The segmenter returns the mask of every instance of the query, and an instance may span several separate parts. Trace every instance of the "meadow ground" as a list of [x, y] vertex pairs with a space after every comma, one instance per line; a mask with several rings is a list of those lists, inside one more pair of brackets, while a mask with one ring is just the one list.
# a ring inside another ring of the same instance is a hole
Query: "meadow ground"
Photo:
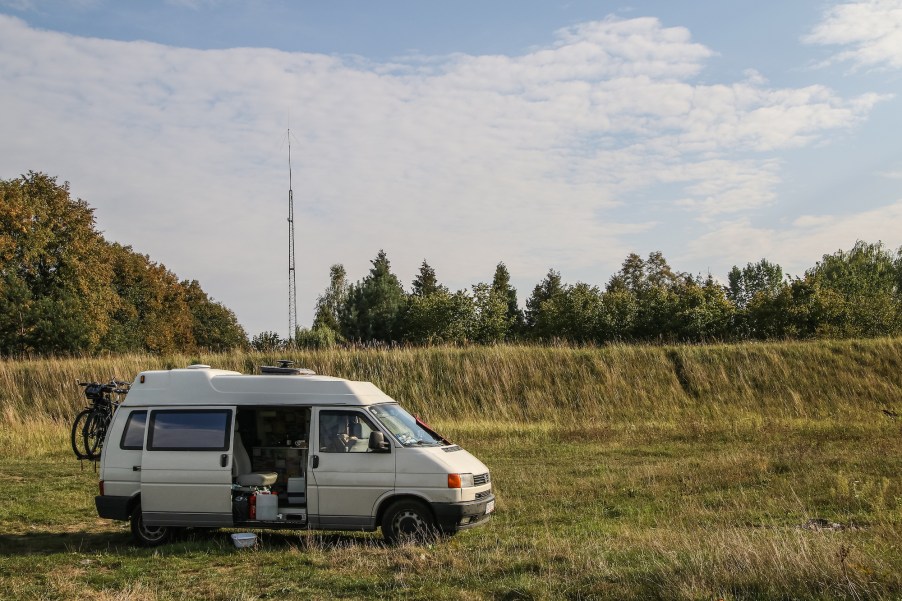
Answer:
[[[59, 378], [91, 368], [87, 360], [0, 363], [3, 410], [0, 427], [0, 598], [19, 599], [726, 599], [900, 599], [902, 593], [902, 421], [883, 413], [900, 410], [902, 342], [890, 341], [743, 346], [595, 349], [502, 349], [355, 352], [298, 357], [306, 364], [321, 362], [318, 371], [372, 380], [407, 405], [417, 405], [443, 433], [481, 458], [491, 468], [499, 509], [491, 524], [436, 543], [393, 548], [384, 546], [379, 533], [263, 532], [257, 549], [234, 550], [225, 531], [195, 532], [154, 551], [132, 547], [126, 525], [97, 519], [93, 505], [97, 477], [89, 464], [80, 465], [68, 450], [68, 424], [55, 411], [71, 414], [80, 402], [76, 395], [50, 396]], [[257, 361], [261, 357], [203, 357], [208, 364]], [[100, 367], [125, 370], [130, 362]]]

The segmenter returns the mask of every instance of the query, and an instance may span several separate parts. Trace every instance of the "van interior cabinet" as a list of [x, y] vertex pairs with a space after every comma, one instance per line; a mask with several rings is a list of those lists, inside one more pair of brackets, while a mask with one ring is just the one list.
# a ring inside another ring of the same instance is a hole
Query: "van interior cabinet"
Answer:
[[287, 486], [288, 478], [297, 478], [304, 475], [303, 470], [307, 449], [291, 447], [253, 447], [253, 467], [255, 471], [268, 472], [275, 472], [279, 474], [276, 486], [280, 488]]

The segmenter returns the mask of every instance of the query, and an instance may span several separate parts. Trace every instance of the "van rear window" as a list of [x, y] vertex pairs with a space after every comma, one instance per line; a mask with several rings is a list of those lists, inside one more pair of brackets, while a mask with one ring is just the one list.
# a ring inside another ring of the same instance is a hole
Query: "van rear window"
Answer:
[[194, 410], [190, 411], [174, 410], [152, 411], [148, 441], [148, 450], [189, 451], [207, 450], [212, 451], [228, 451], [231, 435], [231, 410]]
[[124, 450], [141, 450], [143, 447], [147, 411], [133, 411], [129, 416], [127, 420], [120, 444], [120, 448]]

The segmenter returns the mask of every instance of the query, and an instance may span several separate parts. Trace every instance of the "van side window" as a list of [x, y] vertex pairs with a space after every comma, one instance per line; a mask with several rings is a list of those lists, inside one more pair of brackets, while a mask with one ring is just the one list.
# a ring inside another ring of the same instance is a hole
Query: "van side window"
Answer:
[[143, 447], [147, 411], [144, 410], [140, 411], [132, 411], [128, 418], [123, 433], [120, 444], [120, 448], [124, 450], [141, 450]]
[[150, 431], [148, 437], [148, 450], [185, 451], [228, 451], [232, 431], [231, 426], [231, 411], [214, 409], [206, 410], [160, 410], [151, 412]]
[[369, 437], [370, 433], [376, 429], [370, 420], [363, 414], [352, 411], [337, 411], [329, 410], [319, 412], [319, 438], [320, 452], [331, 453], [351, 452], [356, 453], [364, 453], [368, 451]]

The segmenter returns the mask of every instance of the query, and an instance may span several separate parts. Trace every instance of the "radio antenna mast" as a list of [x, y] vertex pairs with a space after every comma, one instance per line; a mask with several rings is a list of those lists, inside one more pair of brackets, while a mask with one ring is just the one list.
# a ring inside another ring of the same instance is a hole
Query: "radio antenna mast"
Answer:
[[293, 199], [291, 157], [291, 136], [289, 127], [288, 132], [289, 185], [288, 208], [289, 249], [288, 247], [288, 311], [289, 341], [295, 340], [297, 327], [296, 284], [295, 255], [294, 214]]

